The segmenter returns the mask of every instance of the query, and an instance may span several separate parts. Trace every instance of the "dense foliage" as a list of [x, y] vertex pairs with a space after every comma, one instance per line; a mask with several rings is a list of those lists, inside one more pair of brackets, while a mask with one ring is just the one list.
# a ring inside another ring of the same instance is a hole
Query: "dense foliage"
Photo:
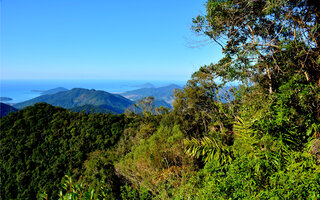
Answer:
[[[143, 99], [123, 115], [75, 113], [45, 104], [38, 104], [15, 113], [1, 119], [1, 172], [1, 197], [8, 199], [22, 198], [31, 199], [96, 199], [320, 199], [320, 107], [319, 26], [320, 13], [317, 1], [219, 0], [208, 0], [206, 13], [194, 19], [193, 30], [208, 37], [221, 45], [225, 56], [220, 62], [201, 67], [182, 90], [176, 92], [173, 111], [163, 108], [156, 108], [152, 97]], [[227, 85], [231, 81], [237, 81], [237, 87], [231, 87]], [[217, 78], [223, 81], [218, 83]]]
[[90, 105], [86, 104], [87, 105], [80, 106], [69, 108], [70, 111], [77, 112], [94, 113], [104, 113], [117, 114], [117, 113], [111, 110], [104, 108], [103, 108], [99, 106]]
[[[1, 119], [1, 138], [0, 142], [1, 150], [1, 197], [22, 199], [20, 198], [34, 199], [40, 189], [46, 191], [51, 195], [54, 191], [58, 189], [61, 179], [65, 174], [69, 174], [77, 178], [84, 175], [87, 171], [85, 163], [93, 159], [94, 152], [103, 152], [115, 145], [123, 132], [124, 122], [123, 116], [95, 114], [90, 115], [82, 113], [74, 113], [64, 109], [51, 106], [47, 104], [36, 104], [35, 106], [29, 107], [14, 114]], [[112, 168], [110, 169], [105, 169], [105, 174], [112, 175]], [[57, 193], [52, 195], [56, 197]]]

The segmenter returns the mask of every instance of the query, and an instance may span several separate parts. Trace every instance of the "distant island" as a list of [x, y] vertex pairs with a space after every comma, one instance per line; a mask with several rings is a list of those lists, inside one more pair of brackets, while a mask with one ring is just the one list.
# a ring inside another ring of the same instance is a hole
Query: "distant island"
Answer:
[[53, 89], [52, 89], [41, 92], [42, 95], [45, 95], [56, 94], [56, 93], [68, 91], [69, 90], [63, 87], [58, 87]]
[[14, 99], [7, 97], [0, 97], [0, 101], [5, 101], [3, 102], [8, 101], [12, 101]]
[[46, 90], [31, 90], [31, 92], [36, 92], [41, 94], [42, 95], [46, 95], [55, 94], [59, 92], [62, 92], [67, 91], [69, 90], [63, 87], [57, 87], [57, 88]]

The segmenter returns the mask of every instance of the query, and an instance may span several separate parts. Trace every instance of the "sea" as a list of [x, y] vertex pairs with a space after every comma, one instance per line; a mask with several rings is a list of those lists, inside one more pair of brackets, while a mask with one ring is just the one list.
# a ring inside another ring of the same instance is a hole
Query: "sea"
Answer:
[[67, 89], [80, 88], [90, 89], [101, 90], [111, 93], [121, 93], [141, 88], [143, 88], [145, 84], [150, 83], [156, 87], [160, 87], [165, 86], [171, 84], [176, 84], [182, 86], [186, 84], [186, 81], [163, 80], [165, 81], [158, 80], [156, 81], [148, 80], [0, 80], [0, 97], [7, 97], [13, 99], [9, 101], [2, 101], [3, 103], [12, 104], [21, 102], [40, 96], [42, 91], [53, 89], [59, 87], [63, 87]]

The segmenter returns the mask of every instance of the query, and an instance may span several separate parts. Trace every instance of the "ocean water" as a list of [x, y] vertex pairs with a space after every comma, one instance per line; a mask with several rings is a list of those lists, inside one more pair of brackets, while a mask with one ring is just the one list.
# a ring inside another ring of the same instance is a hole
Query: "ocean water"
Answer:
[[14, 100], [3, 102], [5, 103], [12, 104], [28, 100], [36, 97], [41, 95], [41, 91], [47, 90], [59, 87], [63, 87], [68, 89], [77, 88], [81, 88], [101, 90], [112, 93], [120, 93], [132, 90], [141, 88], [141, 84], [150, 83], [157, 87], [164, 86], [170, 84], [176, 84], [182, 86], [187, 82], [185, 81], [159, 81], [137, 80], [128, 80], [130, 81], [122, 80], [0, 80], [0, 97], [8, 97]]

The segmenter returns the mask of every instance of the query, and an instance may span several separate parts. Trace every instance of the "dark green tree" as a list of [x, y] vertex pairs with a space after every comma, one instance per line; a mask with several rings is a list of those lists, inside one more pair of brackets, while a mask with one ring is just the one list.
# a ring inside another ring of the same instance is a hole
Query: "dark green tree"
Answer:
[[[217, 90], [217, 84], [209, 84], [214, 80], [221, 79], [223, 85], [231, 81], [239, 81], [248, 87], [242, 87], [236, 96], [233, 102], [235, 106], [233, 111], [223, 113], [231, 113], [233, 118], [240, 113], [253, 116], [258, 110], [263, 111], [264, 118], [260, 119], [257, 123], [263, 133], [271, 133], [275, 136], [283, 138], [288, 143], [295, 144], [295, 148], [301, 148], [316, 131], [309, 131], [310, 127], [316, 126], [320, 119], [320, 71], [319, 36], [320, 19], [319, 2], [310, 0], [305, 1], [295, 0], [279, 0], [275, 1], [263, 0], [208, 0], [206, 4], [206, 14], [198, 16], [194, 19], [192, 29], [197, 33], [206, 37], [220, 45], [224, 56], [218, 63], [203, 66], [194, 75], [188, 86], [183, 93], [187, 98], [180, 94], [177, 101], [186, 102], [194, 97], [200, 90], [191, 95], [187, 92], [192, 88], [199, 87], [204, 89], [199, 96], [198, 101], [213, 96], [212, 91]], [[218, 116], [223, 109], [210, 106], [209, 110], [216, 110], [211, 116]], [[181, 111], [190, 110], [188, 105], [188, 109], [178, 109]], [[202, 106], [200, 111], [206, 108]], [[215, 91], [215, 95], [220, 94]]]

